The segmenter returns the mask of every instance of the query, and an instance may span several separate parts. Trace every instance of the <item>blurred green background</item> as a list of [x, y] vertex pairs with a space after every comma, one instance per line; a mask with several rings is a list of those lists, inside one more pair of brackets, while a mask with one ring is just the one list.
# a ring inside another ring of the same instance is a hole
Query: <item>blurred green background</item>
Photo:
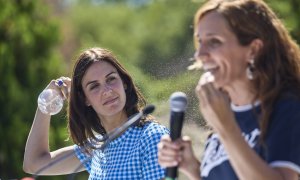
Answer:
[[[203, 0], [38, 0], [0, 0], [0, 77], [1, 81], [0, 90], [0, 179], [19, 179], [29, 175], [23, 172], [22, 167], [24, 148], [37, 105], [37, 97], [50, 80], [62, 76], [70, 76], [75, 59], [81, 51], [87, 48], [98, 46], [110, 49], [132, 74], [135, 81], [150, 103], [156, 105], [155, 117], [166, 119], [165, 115], [169, 114], [168, 99], [171, 94], [176, 91], [182, 91], [188, 94], [189, 100], [189, 106], [186, 115], [187, 122], [193, 122], [199, 126], [204, 124], [197, 107], [197, 102], [194, 95], [194, 88], [201, 72], [194, 71], [187, 71], [187, 67], [193, 63], [189, 60], [193, 55], [193, 14], [201, 4]], [[270, 0], [266, 1], [278, 14], [284, 21], [294, 38], [300, 42], [300, 0]], [[50, 144], [51, 150], [72, 144], [68, 139], [65, 110], [52, 118]], [[42, 177], [39, 179], [67, 179], [67, 176], [56, 176], [54, 177]], [[87, 179], [87, 172], [77, 174], [76, 179]]]

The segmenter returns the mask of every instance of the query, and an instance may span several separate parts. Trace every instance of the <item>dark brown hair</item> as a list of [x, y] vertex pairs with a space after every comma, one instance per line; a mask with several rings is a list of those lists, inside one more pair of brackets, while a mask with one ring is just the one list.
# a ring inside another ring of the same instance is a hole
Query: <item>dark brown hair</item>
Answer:
[[[299, 77], [300, 69], [300, 53], [298, 45], [292, 39], [283, 24], [272, 10], [268, 6], [266, 3], [261, 0], [210, 0], [203, 5], [196, 13], [194, 19], [194, 30], [197, 31], [199, 20], [208, 13], [213, 11], [219, 13], [226, 19], [229, 26], [238, 39], [240, 45], [245, 46], [249, 45], [253, 40], [258, 39], [262, 40], [264, 46], [254, 60], [255, 69], [254, 74], [256, 78], [252, 80], [253, 84], [253, 91], [255, 92], [256, 96], [261, 102], [262, 111], [259, 122], [261, 130], [261, 141], [265, 139], [266, 133], [271, 120], [271, 116], [276, 102], [285, 92], [294, 90], [293, 94], [299, 97], [300, 83]], [[197, 47], [197, 40], [194, 39], [195, 44]]]
[[[86, 145], [86, 141], [91, 138], [95, 140], [95, 135], [93, 131], [102, 135], [106, 134], [105, 128], [101, 125], [101, 121], [94, 110], [91, 106], [87, 106], [85, 102], [85, 95], [82, 88], [82, 80], [84, 75], [87, 70], [94, 62], [103, 61], [107, 62], [116, 68], [118, 73], [126, 87], [126, 103], [124, 109], [128, 117], [140, 111], [146, 105], [146, 101], [135, 85], [130, 75], [118, 61], [114, 55], [109, 51], [105, 49], [99, 48], [91, 48], [81, 53], [76, 62], [73, 71], [72, 76], [71, 89], [69, 101], [68, 116], [68, 126], [70, 135], [75, 144], [82, 146]], [[151, 118], [144, 118], [140, 121], [139, 125], [141, 125], [147, 121], [151, 121]]]

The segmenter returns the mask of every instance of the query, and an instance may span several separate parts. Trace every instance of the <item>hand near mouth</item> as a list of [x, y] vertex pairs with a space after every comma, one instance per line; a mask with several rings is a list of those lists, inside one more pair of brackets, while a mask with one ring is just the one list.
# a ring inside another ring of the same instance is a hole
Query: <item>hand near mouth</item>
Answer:
[[213, 74], [209, 71], [208, 71], [204, 73], [201, 77], [198, 83], [198, 85], [202, 86], [208, 83], [213, 83], [215, 80], [215, 78]]
[[215, 77], [213, 75], [210, 71], [206, 71], [201, 77], [196, 88], [195, 92], [199, 100], [199, 108], [204, 118], [210, 126], [211, 126], [217, 131], [222, 131], [227, 128], [224, 126], [232, 124], [230, 122], [234, 122], [234, 118], [233, 113], [230, 108], [230, 104], [228, 99], [228, 95], [226, 94], [222, 91], [214, 86]]

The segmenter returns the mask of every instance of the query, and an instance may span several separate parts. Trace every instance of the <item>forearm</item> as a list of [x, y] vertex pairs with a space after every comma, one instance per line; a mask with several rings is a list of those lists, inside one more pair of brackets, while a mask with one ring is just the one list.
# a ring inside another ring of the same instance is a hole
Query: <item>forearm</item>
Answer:
[[41, 113], [39, 109], [37, 109], [33, 123], [27, 140], [25, 149], [23, 166], [25, 171], [30, 171], [35, 170], [35, 169], [43, 164], [47, 163], [47, 160], [51, 158], [50, 156], [49, 147], [49, 132], [50, 120], [51, 116]]
[[240, 130], [237, 125], [234, 125], [228, 129], [219, 132], [220, 139], [228, 155], [231, 164], [238, 177], [243, 180], [247, 179], [252, 180], [252, 179], [259, 180], [282, 180], [283, 178], [279, 172], [272, 168], [261, 158], [259, 156], [247, 143], [242, 135]]

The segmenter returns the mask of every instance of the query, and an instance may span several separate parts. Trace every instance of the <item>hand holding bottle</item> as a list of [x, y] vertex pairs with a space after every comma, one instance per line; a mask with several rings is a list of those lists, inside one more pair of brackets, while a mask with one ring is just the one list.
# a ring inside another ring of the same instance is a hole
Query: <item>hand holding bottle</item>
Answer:
[[70, 89], [71, 79], [67, 77], [62, 77], [56, 80], [52, 80], [49, 84], [41, 93], [38, 98], [38, 107], [41, 112], [45, 114], [54, 115], [60, 112], [63, 106], [63, 103], [64, 99], [67, 99]]

